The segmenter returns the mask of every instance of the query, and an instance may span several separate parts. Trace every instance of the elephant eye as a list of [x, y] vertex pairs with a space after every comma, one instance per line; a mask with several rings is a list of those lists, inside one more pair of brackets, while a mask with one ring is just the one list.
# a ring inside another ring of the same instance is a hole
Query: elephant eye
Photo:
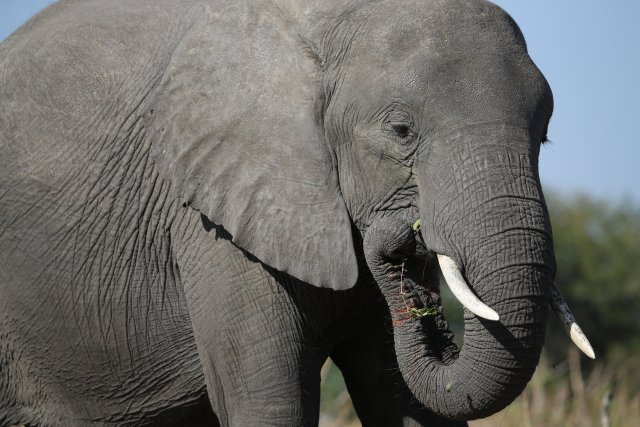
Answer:
[[410, 130], [408, 125], [403, 124], [393, 124], [391, 128], [397, 137], [403, 139], [407, 138], [410, 134]]
[[416, 135], [413, 128], [413, 122], [411, 119], [411, 115], [401, 110], [395, 108], [387, 114], [382, 123], [382, 129], [396, 142], [402, 145], [410, 145]]

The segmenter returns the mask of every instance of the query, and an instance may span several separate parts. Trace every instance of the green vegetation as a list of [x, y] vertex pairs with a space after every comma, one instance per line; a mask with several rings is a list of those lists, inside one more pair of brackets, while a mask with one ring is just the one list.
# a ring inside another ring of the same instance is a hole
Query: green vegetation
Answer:
[[[614, 363], [622, 362], [630, 355], [640, 353], [640, 262], [640, 209], [629, 205], [616, 205], [583, 197], [579, 197], [569, 201], [562, 201], [554, 196], [549, 202], [558, 268], [556, 279], [582, 328], [588, 336], [594, 348], [598, 360]], [[560, 335], [559, 326], [548, 329], [548, 352], [555, 362], [566, 354]]]
[[[548, 199], [554, 235], [554, 242], [558, 267], [556, 279], [582, 328], [590, 339], [596, 353], [595, 362], [580, 355], [564, 332], [559, 322], [551, 316], [547, 333], [547, 343], [539, 368], [524, 393], [509, 407], [489, 418], [471, 423], [472, 427], [496, 426], [636, 426], [640, 424], [640, 321], [640, 209], [634, 205], [597, 200], [582, 196], [569, 199], [553, 196]], [[358, 426], [336, 367], [327, 368], [323, 388], [323, 414], [321, 426]], [[462, 310], [443, 285], [444, 313], [456, 335], [456, 342], [461, 345], [462, 325]]]
[[356, 427], [361, 425], [354, 411], [350, 397], [348, 393], [342, 376], [337, 366], [328, 360], [323, 367], [321, 374], [321, 396], [320, 409], [321, 413], [319, 427]]

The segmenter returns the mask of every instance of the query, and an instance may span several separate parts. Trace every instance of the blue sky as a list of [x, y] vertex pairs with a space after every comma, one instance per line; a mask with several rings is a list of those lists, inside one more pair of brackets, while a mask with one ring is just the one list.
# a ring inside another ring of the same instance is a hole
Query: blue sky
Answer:
[[[640, 0], [597, 1], [559, 0], [495, 0], [495, 2], [509, 12], [520, 26], [527, 40], [530, 55], [545, 75], [554, 92], [555, 110], [548, 134], [552, 142], [543, 148], [540, 161], [540, 171], [544, 187], [566, 195], [578, 192], [618, 201], [626, 200], [640, 206]], [[5, 38], [32, 15], [52, 1], [46, 0], [0, 0], [0, 40]]]

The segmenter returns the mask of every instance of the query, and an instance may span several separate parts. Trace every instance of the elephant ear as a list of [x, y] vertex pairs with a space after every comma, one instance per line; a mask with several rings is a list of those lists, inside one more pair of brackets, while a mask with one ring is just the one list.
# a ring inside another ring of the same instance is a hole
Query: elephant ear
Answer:
[[147, 125], [156, 166], [171, 182], [183, 206], [198, 210], [212, 222], [222, 226], [231, 234], [233, 242], [266, 264], [316, 286], [340, 289], [352, 288], [357, 279], [357, 264], [352, 240], [350, 219], [339, 191], [336, 168], [319, 123], [320, 69], [300, 39], [276, 12], [251, 10], [251, 5], [228, 5], [235, 10], [203, 17], [188, 32], [175, 49], [157, 89], [151, 120]]

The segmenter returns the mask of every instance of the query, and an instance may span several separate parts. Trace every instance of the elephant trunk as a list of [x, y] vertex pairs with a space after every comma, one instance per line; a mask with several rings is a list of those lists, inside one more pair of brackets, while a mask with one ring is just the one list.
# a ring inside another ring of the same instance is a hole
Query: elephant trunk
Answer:
[[[488, 162], [483, 163], [489, 165], [467, 189], [459, 200], [476, 200], [464, 209], [451, 209], [456, 205], [451, 198], [443, 200], [441, 206], [421, 206], [422, 234], [427, 251], [421, 255], [416, 243], [420, 238], [410, 227], [411, 221], [389, 217], [379, 218], [366, 231], [364, 246], [367, 262], [390, 308], [394, 327], [394, 338], [399, 367], [408, 386], [418, 400], [434, 411], [449, 418], [470, 419], [486, 416], [503, 408], [519, 395], [531, 377], [537, 365], [544, 339], [549, 295], [555, 269], [549, 220], [536, 175], [514, 177], [512, 167], [499, 168]], [[436, 270], [435, 253], [452, 258], [479, 299], [499, 315], [499, 320], [489, 320], [478, 317], [465, 308], [464, 343], [459, 352], [453, 350], [446, 324], [441, 316], [435, 283], [423, 274], [427, 270]], [[526, 184], [517, 186], [515, 180]]]

